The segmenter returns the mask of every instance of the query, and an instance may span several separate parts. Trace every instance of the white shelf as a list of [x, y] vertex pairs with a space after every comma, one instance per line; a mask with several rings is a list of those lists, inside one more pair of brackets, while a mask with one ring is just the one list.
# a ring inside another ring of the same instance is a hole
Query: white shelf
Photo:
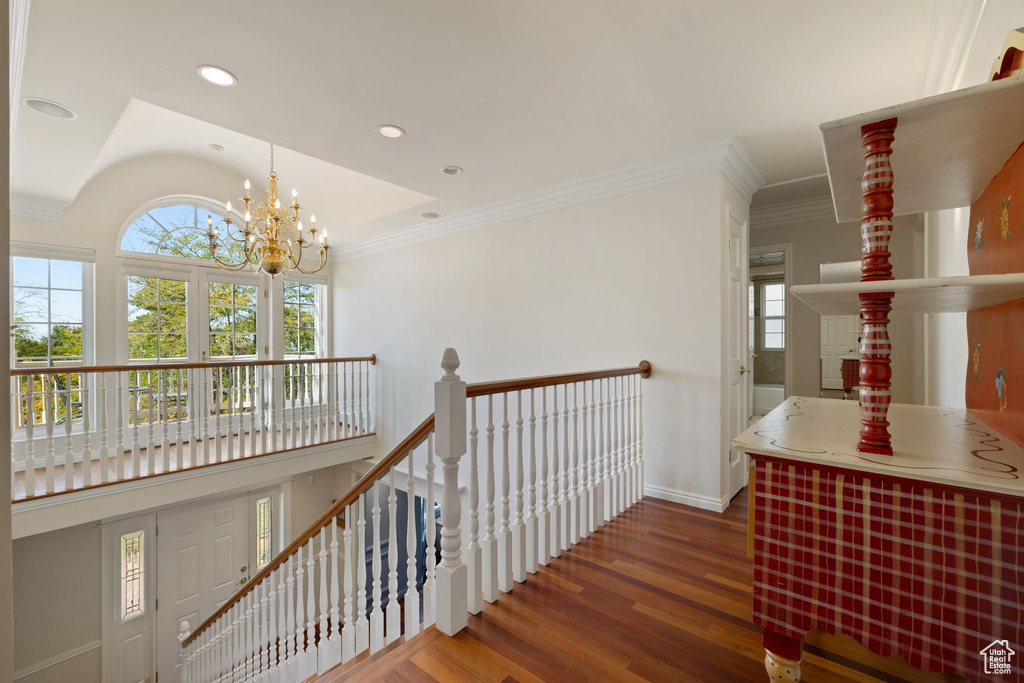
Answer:
[[898, 119], [891, 160], [894, 174], [894, 215], [903, 215], [971, 205], [1024, 139], [1024, 76], [1017, 76], [902, 104], [820, 125], [837, 222], [859, 221], [861, 217], [861, 181], [864, 170], [864, 154], [861, 144], [861, 126], [894, 117]]
[[892, 313], [930, 313], [971, 311], [1024, 297], [1024, 273], [1003, 274], [843, 283], [792, 286], [791, 293], [822, 315], [843, 315], [860, 313], [859, 293], [893, 292]]

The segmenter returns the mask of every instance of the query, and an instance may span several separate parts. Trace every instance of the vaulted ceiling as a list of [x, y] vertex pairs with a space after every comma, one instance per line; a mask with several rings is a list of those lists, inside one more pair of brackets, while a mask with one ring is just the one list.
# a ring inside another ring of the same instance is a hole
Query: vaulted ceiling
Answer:
[[[424, 221], [422, 211], [447, 215], [615, 168], [656, 158], [734, 136], [771, 185], [824, 173], [818, 123], [980, 81], [1007, 30], [1024, 23], [1020, 3], [1007, 0], [861, 0], [854, 2], [721, 0], [518, 0], [514, 2], [375, 0], [232, 1], [31, 0], [19, 96], [51, 99], [75, 110], [77, 120], [52, 119], [18, 104], [12, 151], [12, 193], [68, 204], [97, 173], [132, 156], [169, 153], [206, 158], [257, 180], [267, 173], [267, 141], [282, 148], [279, 171], [287, 184], [297, 186], [322, 223], [344, 226], [338, 243], [366, 238]], [[226, 89], [204, 82], [195, 72], [199, 64], [217, 64], [237, 75], [238, 85]], [[375, 128], [390, 122], [408, 131], [399, 140], [380, 137]], [[453, 177], [439, 171], [450, 164], [466, 169]], [[969, 49], [985, 40], [991, 54]]]

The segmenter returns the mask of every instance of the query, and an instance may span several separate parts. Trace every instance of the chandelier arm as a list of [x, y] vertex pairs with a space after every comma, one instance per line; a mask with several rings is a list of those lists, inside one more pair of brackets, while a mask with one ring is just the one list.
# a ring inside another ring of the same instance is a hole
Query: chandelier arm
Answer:
[[326, 265], [327, 259], [327, 249], [325, 248], [320, 251], [321, 256], [319, 265], [316, 269], [307, 270], [301, 267], [296, 264], [295, 269], [302, 273], [307, 274], [313, 274], [319, 271]]

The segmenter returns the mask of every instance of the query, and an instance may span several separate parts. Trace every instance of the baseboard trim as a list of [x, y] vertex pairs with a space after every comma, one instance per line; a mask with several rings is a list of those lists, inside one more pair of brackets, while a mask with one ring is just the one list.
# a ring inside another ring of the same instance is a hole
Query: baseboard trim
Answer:
[[16, 681], [32, 675], [68, 660], [96, 649], [100, 649], [102, 644], [101, 640], [97, 640], [92, 642], [62, 653], [44, 661], [23, 669], [14, 673], [13, 681]]
[[646, 496], [659, 498], [706, 510], [717, 512], [724, 512], [728, 505], [728, 500], [701, 495], [645, 483], [644, 491]]

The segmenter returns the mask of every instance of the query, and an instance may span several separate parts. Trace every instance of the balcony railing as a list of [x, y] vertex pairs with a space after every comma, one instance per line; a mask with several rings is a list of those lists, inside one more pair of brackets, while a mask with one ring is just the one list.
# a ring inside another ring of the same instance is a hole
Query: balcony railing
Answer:
[[361, 357], [267, 361], [12, 369], [12, 499], [18, 501], [199, 468], [369, 435], [374, 431], [370, 367], [377, 361], [374, 355]]

